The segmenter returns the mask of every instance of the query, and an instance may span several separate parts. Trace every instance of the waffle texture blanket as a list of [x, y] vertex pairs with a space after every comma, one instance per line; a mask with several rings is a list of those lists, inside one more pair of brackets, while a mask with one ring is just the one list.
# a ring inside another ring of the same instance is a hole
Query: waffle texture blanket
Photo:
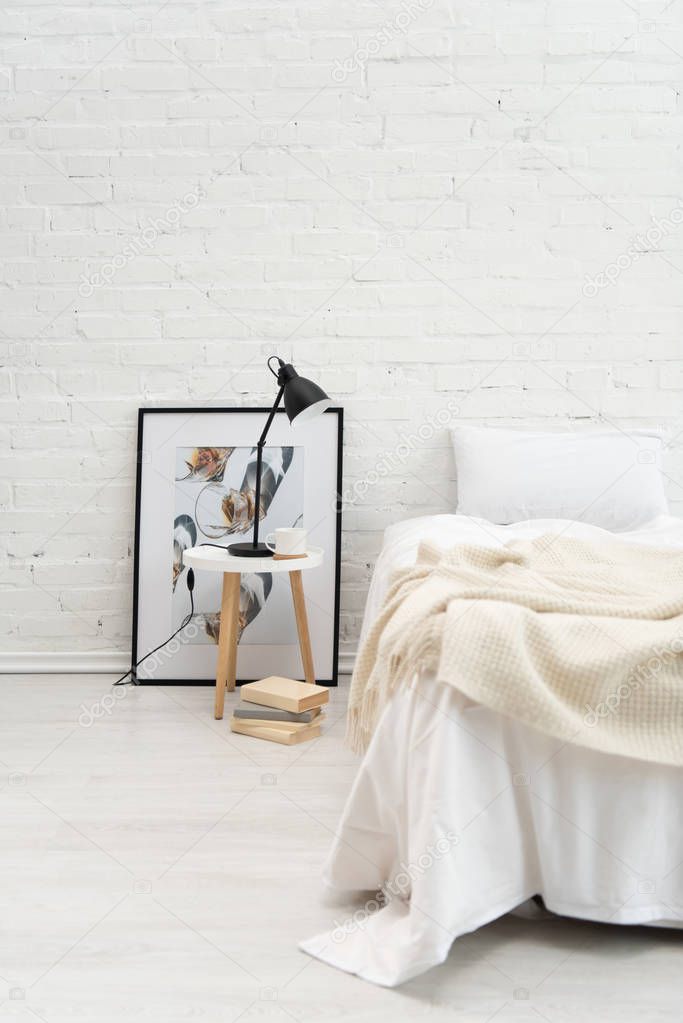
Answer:
[[615, 539], [596, 543], [549, 534], [532, 540], [519, 540], [497, 549], [463, 543], [447, 551], [422, 543], [414, 566], [397, 573], [359, 655], [352, 680], [346, 738], [357, 751], [366, 748], [380, 713], [396, 686], [410, 682], [421, 669], [433, 670], [436, 680], [453, 686], [472, 700], [557, 738], [603, 752], [666, 764], [683, 765], [683, 551], [625, 544]]

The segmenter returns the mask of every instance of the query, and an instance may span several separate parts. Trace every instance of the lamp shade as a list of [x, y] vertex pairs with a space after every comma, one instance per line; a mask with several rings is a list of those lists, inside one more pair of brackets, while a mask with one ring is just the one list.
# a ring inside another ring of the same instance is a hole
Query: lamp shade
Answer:
[[319, 385], [304, 377], [299, 376], [291, 365], [285, 366], [286, 374], [283, 399], [285, 411], [292, 425], [302, 423], [314, 418], [331, 406], [332, 401]]

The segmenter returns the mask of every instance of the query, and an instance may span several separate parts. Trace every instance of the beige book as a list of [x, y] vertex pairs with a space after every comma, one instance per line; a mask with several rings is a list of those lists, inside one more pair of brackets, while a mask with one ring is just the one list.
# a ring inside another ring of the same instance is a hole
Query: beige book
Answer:
[[256, 717], [252, 718], [238, 715], [233, 712], [233, 718], [241, 723], [245, 723], [251, 727], [261, 727], [274, 728], [286, 731], [298, 732], [321, 724], [325, 719], [324, 713], [318, 715], [314, 722], [298, 722], [275, 720], [266, 720]]
[[232, 717], [231, 722], [231, 731], [237, 733], [288, 745], [294, 745], [318, 737], [321, 731], [319, 723], [302, 725], [287, 723], [267, 723], [253, 721]]
[[277, 676], [270, 676], [265, 679], [241, 685], [241, 700], [298, 713], [321, 705], [328, 702], [329, 698], [328, 688]]

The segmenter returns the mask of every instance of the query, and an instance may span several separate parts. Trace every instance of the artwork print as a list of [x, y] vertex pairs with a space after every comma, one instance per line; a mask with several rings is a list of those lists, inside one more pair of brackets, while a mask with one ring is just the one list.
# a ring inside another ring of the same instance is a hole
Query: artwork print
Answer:
[[[182, 558], [188, 549], [208, 543], [223, 548], [253, 540], [257, 451], [256, 442], [272, 409], [268, 408], [151, 407], [138, 410], [138, 419], [133, 586], [132, 658], [138, 683], [215, 685], [224, 573], [195, 568], [192, 596], [187, 589], [188, 571]], [[322, 564], [304, 573], [303, 582], [316, 678], [323, 684], [336, 684], [338, 672], [343, 410], [329, 409], [314, 420], [293, 427], [284, 409], [276, 410], [263, 456], [259, 537], [262, 541], [279, 527], [304, 526], [309, 548], [323, 550]], [[273, 572], [270, 561], [239, 559], [215, 549], [211, 554], [240, 569], [239, 642], [237, 656], [237, 682], [241, 683], [277, 674], [299, 679], [304, 676], [288, 571]], [[191, 612], [192, 622], [170, 639]], [[155, 657], [145, 659], [146, 652], [159, 650]]]
[[[169, 539], [169, 578], [173, 628], [178, 628], [187, 613], [187, 593], [184, 580], [183, 552], [190, 547], [208, 543], [224, 546], [253, 537], [257, 451], [255, 447], [180, 446], [175, 448], [174, 515], [172, 535]], [[279, 645], [296, 642], [296, 628], [287, 575], [259, 572], [242, 574], [241, 582], [238, 639], [239, 644]], [[303, 511], [304, 448], [295, 446], [266, 446], [263, 451], [261, 494], [260, 537], [264, 539], [269, 532], [280, 526], [305, 526]], [[219, 573], [201, 572], [195, 576], [195, 611], [191, 642], [195, 644], [217, 644], [219, 637], [222, 577]]]

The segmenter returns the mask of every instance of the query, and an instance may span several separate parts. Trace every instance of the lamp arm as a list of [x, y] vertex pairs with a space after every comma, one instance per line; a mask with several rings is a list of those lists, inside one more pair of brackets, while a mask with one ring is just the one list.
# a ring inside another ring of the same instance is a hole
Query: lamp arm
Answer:
[[255, 493], [255, 505], [253, 539], [253, 547], [257, 548], [259, 541], [260, 505], [261, 491], [262, 455], [267, 435], [284, 392], [284, 386], [281, 386], [267, 419], [261, 435], [257, 443], [257, 459]]
[[271, 409], [259, 440], [256, 446], [263, 446], [277, 409], [281, 401], [284, 391], [284, 386], [280, 386], [279, 390], [274, 403]]

